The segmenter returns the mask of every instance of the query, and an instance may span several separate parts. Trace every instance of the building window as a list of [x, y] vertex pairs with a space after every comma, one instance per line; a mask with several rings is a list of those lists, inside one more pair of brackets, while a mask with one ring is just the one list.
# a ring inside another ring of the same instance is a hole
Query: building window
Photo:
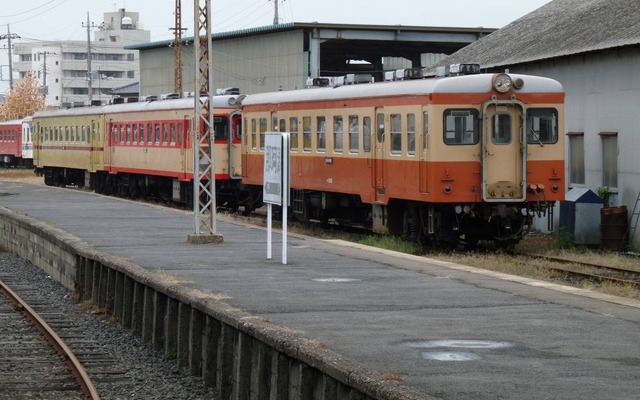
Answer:
[[609, 188], [611, 191], [617, 189], [617, 167], [618, 155], [617, 132], [601, 132], [600, 134], [602, 141], [602, 168], [603, 178], [602, 185]]
[[134, 78], [134, 71], [127, 71], [127, 78], [132, 79]]
[[127, 56], [127, 61], [134, 61], [134, 59], [135, 55], [132, 53], [128, 53]]
[[581, 132], [568, 132], [569, 147], [569, 185], [578, 184], [585, 184], [585, 175], [584, 152], [584, 134]]

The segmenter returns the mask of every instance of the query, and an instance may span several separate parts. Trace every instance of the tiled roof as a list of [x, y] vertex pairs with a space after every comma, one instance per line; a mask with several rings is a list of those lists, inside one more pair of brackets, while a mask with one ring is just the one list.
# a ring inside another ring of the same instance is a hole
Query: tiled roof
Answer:
[[443, 60], [439, 65], [446, 65], [456, 63], [478, 63], [483, 68], [488, 68], [519, 64], [541, 60], [602, 50], [640, 44], [640, 0], [554, 0], [546, 5], [467, 46]]

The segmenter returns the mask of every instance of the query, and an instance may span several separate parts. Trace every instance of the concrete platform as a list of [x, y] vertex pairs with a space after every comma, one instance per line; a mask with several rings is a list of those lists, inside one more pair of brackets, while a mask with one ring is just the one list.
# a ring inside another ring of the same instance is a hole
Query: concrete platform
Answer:
[[273, 260], [266, 260], [266, 230], [219, 218], [217, 231], [225, 238], [220, 244], [189, 244], [186, 238], [195, 231], [192, 214], [83, 192], [11, 182], [0, 182], [0, 205], [74, 234], [106, 253], [124, 257], [149, 270], [173, 276], [187, 286], [225, 296], [228, 304], [324, 343], [326, 347], [383, 374], [396, 374], [409, 386], [427, 395], [448, 399], [637, 399], [640, 376], [640, 302], [432, 260], [344, 243], [290, 235], [287, 266], [280, 263], [281, 246], [279, 234], [274, 234]]

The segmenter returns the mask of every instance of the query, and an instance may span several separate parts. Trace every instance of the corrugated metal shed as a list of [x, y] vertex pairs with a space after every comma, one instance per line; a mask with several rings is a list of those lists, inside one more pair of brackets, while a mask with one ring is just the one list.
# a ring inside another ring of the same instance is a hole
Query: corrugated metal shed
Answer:
[[484, 68], [489, 68], [512, 65], [620, 47], [640, 44], [640, 0], [555, 0], [497, 31], [465, 47], [444, 60], [441, 64], [464, 63], [478, 63]]

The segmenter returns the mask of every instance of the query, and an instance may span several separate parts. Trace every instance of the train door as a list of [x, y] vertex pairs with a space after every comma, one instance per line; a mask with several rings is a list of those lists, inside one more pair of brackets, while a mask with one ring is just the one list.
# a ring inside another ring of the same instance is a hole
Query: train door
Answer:
[[[112, 152], [115, 152], [115, 135], [113, 131], [114, 128], [111, 120], [105, 124], [106, 128], [104, 133], [104, 138], [103, 142], [105, 143], [104, 150], [104, 159], [105, 169], [109, 170], [111, 165], [112, 159]], [[92, 140], [94, 140], [96, 145], [95, 148], [98, 149], [103, 146], [98, 146], [98, 139], [100, 135], [96, 134], [94, 138], [92, 134]], [[94, 146], [92, 143], [92, 147]]]
[[382, 108], [376, 108], [375, 113], [375, 132], [373, 140], [374, 142], [374, 151], [372, 152], [373, 160], [373, 181], [375, 193], [375, 202], [384, 203], [386, 198], [385, 179], [385, 173], [384, 169], [385, 159], [385, 147], [386, 127], [384, 109]]
[[523, 104], [511, 101], [493, 101], [485, 103], [484, 108], [483, 150], [482, 154], [483, 168], [483, 199], [488, 202], [523, 201], [526, 195], [526, 145], [524, 130], [525, 113]]
[[229, 157], [230, 163], [229, 170], [231, 179], [242, 179], [242, 145], [241, 140], [242, 138], [241, 113], [238, 111], [231, 114], [229, 142]]
[[184, 115], [182, 121], [182, 132], [179, 132], [182, 138], [182, 143], [180, 143], [181, 151], [182, 165], [182, 169], [185, 174], [185, 178], [189, 179], [188, 175], [192, 175], [194, 166], [193, 157], [193, 130], [191, 129], [191, 125], [193, 121], [188, 115]]
[[417, 148], [416, 150], [419, 156], [418, 168], [419, 186], [420, 193], [429, 193], [428, 161], [428, 151], [429, 143], [428, 145], [429, 131], [429, 117], [427, 107], [423, 107], [422, 129], [417, 129], [420, 134], [417, 140]]

